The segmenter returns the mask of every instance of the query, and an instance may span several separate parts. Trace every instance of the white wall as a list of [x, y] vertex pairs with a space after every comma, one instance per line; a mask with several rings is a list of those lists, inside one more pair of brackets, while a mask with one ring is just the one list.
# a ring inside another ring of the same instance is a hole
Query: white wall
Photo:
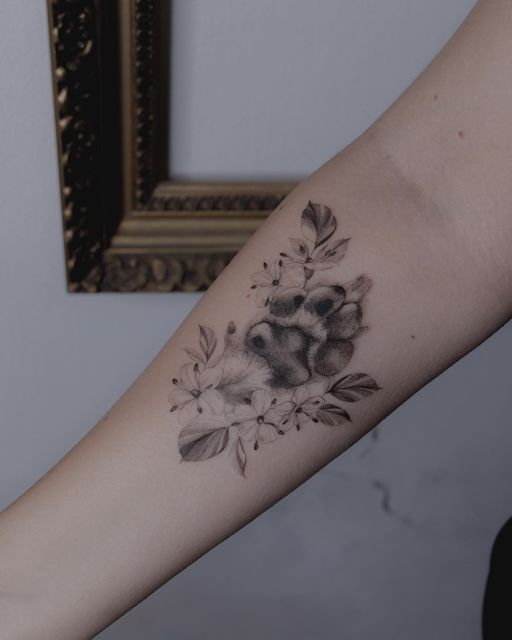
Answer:
[[[100, 636], [105, 640], [218, 640], [288, 640], [365, 640], [369, 639], [478, 640], [481, 599], [490, 545], [498, 528], [512, 510], [510, 500], [512, 440], [509, 357], [512, 347], [512, 327], [507, 327], [403, 406], [380, 427], [378, 440], [366, 439], [269, 512], [194, 565]], [[46, 26], [45, 3], [40, 0], [2, 0], [0, 7], [0, 177], [2, 234], [0, 238], [0, 505], [6, 505], [45, 472], [93, 424], [150, 359], [196, 301], [195, 295], [68, 295], [65, 291]], [[472, 4], [471, 0], [373, 0], [338, 0], [347, 11], [343, 34], [355, 46], [351, 73], [340, 78], [350, 118], [341, 122], [333, 144], [353, 138], [433, 53]], [[317, 21], [324, 2], [299, 3], [305, 16]], [[379, 59], [391, 44], [398, 49], [390, 66]], [[219, 144], [214, 130], [205, 130], [210, 151]], [[383, 486], [390, 492], [391, 512], [383, 510]], [[226, 102], [225, 109], [236, 120], [239, 104]], [[318, 135], [332, 137], [317, 121]], [[331, 150], [315, 150], [315, 162]], [[376, 88], [373, 65], [380, 69]], [[338, 60], [324, 60], [336, 70]], [[365, 24], [373, 29], [370, 39]]]
[[171, 52], [171, 105], [173, 126], [170, 132], [170, 163], [173, 175], [185, 178], [287, 178], [307, 175], [326, 161], [372, 123], [430, 61], [437, 50], [446, 42], [475, 1], [468, 0], [174, 0], [171, 18], [173, 33]]

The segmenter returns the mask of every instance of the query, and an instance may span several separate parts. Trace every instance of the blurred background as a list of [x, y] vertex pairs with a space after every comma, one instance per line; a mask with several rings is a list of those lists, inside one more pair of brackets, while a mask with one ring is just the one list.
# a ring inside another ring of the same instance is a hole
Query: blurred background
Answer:
[[[192, 566], [99, 636], [104, 640], [177, 639], [355, 640], [409, 638], [416, 640], [477, 640], [490, 547], [499, 528], [512, 511], [510, 454], [512, 443], [509, 357], [512, 350], [512, 329], [509, 325], [411, 399], [354, 448], [261, 517]], [[183, 177], [299, 177], [307, 174], [358, 135], [402, 92], [452, 34], [474, 3], [468, 0], [175, 0], [173, 17], [171, 173]], [[66, 293], [46, 14], [44, 0], [2, 0], [0, 7], [0, 180], [2, 233], [0, 237], [0, 508], [21, 494], [86, 433], [156, 353], [198, 299], [199, 294], [128, 294], [71, 295]]]

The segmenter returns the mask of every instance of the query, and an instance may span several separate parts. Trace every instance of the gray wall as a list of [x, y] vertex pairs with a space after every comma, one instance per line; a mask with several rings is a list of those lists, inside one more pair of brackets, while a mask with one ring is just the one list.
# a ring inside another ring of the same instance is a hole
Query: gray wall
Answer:
[[[481, 599], [490, 547], [495, 532], [512, 510], [510, 453], [512, 445], [509, 355], [512, 349], [512, 329], [510, 325], [410, 400], [378, 429], [378, 439], [369, 437], [251, 525], [206, 556], [100, 636], [105, 640], [175, 639], [320, 640], [349, 639], [478, 640]], [[0, 177], [2, 234], [0, 238], [0, 400], [1, 414], [0, 467], [0, 506], [8, 503], [35, 481], [86, 432], [150, 359], [198, 299], [193, 295], [131, 295], [69, 296], [65, 289], [44, 1], [40, 0], [2, 0], [0, 7]], [[339, 82], [349, 117], [337, 124], [334, 146], [355, 136], [428, 60], [469, 8], [472, 0], [341, 0], [324, 5], [344, 7], [343, 51], [355, 50], [349, 66], [329, 57], [324, 61], [332, 71], [344, 64]], [[301, 12], [318, 21], [324, 2], [297, 2]], [[327, 144], [313, 153], [316, 164], [335, 149]], [[215, 131], [206, 130], [205, 149], [218, 147]], [[226, 102], [226, 110], [236, 120], [239, 104]], [[329, 142], [332, 132], [317, 125], [318, 135]], [[391, 55], [392, 65], [379, 59]]]
[[410, 83], [451, 35], [475, 0], [256, 0], [173, 0], [173, 38], [171, 50], [173, 89], [171, 96], [173, 127], [171, 134], [170, 158], [173, 174], [178, 177], [291, 177], [305, 175], [316, 169], [367, 127]]

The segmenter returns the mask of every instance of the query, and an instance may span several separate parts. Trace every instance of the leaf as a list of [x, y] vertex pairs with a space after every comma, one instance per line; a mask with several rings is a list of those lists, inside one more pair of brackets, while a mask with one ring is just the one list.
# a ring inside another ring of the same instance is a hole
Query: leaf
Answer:
[[331, 237], [337, 228], [337, 222], [330, 209], [324, 205], [309, 202], [307, 207], [304, 210], [301, 217], [302, 231], [305, 237], [311, 240], [315, 243], [315, 248], [321, 245]]
[[245, 451], [242, 439], [239, 437], [236, 444], [235, 448], [236, 460], [240, 471], [242, 476], [245, 476], [245, 471], [247, 460], [247, 455]]
[[213, 330], [208, 327], [200, 325], [199, 327], [200, 331], [200, 347], [207, 361], [213, 354], [217, 345], [217, 340]]
[[309, 256], [309, 252], [308, 248], [306, 244], [303, 240], [295, 238], [290, 238], [290, 242], [292, 246], [293, 251], [300, 257], [305, 257]]
[[326, 392], [329, 393], [341, 401], [350, 402], [354, 402], [371, 395], [380, 388], [372, 377], [363, 373], [357, 373], [345, 376], [333, 384]]
[[185, 348], [185, 351], [191, 360], [198, 362], [202, 364], [205, 364], [205, 357], [200, 353], [193, 349], [189, 348]]
[[337, 426], [351, 420], [347, 411], [336, 405], [325, 403], [319, 408], [315, 414], [315, 418], [319, 421], [330, 426]]
[[346, 239], [341, 239], [331, 243], [325, 244], [315, 257], [315, 261], [324, 261], [334, 263], [339, 263], [345, 255], [348, 247], [349, 239], [345, 238]]
[[190, 461], [202, 461], [214, 457], [223, 451], [228, 443], [229, 435], [228, 426], [224, 426], [219, 428], [205, 426], [212, 423], [207, 419], [201, 420], [197, 420], [183, 428], [180, 433], [178, 439], [178, 447], [183, 460]]

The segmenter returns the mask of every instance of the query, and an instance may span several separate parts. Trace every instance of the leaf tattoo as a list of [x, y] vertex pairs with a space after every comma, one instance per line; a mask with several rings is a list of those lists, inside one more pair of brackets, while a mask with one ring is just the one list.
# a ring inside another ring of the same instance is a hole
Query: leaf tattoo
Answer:
[[372, 378], [366, 374], [360, 373], [347, 375], [335, 382], [326, 392], [330, 394], [341, 401], [348, 402], [355, 402], [371, 395], [380, 388]]
[[183, 459], [191, 461], [206, 460], [222, 452], [226, 447], [229, 435], [227, 426], [217, 427], [213, 426], [209, 420], [206, 420], [201, 423], [193, 422], [186, 426], [181, 432], [179, 442], [179, 449]]
[[333, 239], [339, 225], [330, 208], [324, 205], [308, 202], [300, 218], [302, 238], [290, 238], [291, 250], [263, 263], [261, 270], [253, 274], [250, 292], [257, 308], [248, 324], [240, 330], [232, 320], [228, 323], [221, 348], [213, 328], [199, 325], [199, 348], [185, 348], [189, 361], [182, 366], [169, 395], [171, 409], [182, 426], [178, 439], [178, 447], [182, 460], [190, 462], [204, 461], [215, 457], [227, 450], [236, 469], [245, 478], [249, 456], [247, 447], [255, 451], [294, 430], [315, 425], [337, 428], [351, 422], [351, 416], [343, 404], [357, 402], [371, 396], [381, 388], [371, 376], [365, 373], [344, 373], [354, 353], [356, 340], [369, 328], [363, 322], [365, 298], [373, 285], [366, 274], [345, 282], [326, 280], [325, 272], [338, 266], [348, 250], [349, 238]]
[[247, 459], [247, 454], [246, 454], [242, 439], [238, 436], [234, 450], [236, 457], [236, 462], [241, 474], [245, 477], [245, 471]]
[[305, 237], [313, 241], [315, 248], [327, 241], [334, 233], [337, 227], [336, 219], [329, 208], [323, 205], [309, 202], [302, 214], [301, 218], [302, 230]]
[[217, 345], [217, 340], [213, 331], [211, 328], [199, 325], [200, 333], [200, 348], [204, 356], [206, 363], [210, 359], [214, 352]]
[[315, 416], [322, 423], [333, 426], [334, 425], [339, 425], [351, 420], [348, 412], [338, 405], [325, 403], [319, 408]]

